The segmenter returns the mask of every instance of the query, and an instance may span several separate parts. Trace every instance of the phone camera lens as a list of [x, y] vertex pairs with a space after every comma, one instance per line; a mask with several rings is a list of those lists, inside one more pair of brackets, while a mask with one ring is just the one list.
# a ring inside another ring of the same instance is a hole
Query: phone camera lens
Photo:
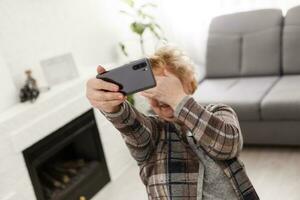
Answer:
[[141, 63], [136, 65], [135, 64], [132, 68], [134, 69], [132, 70], [138, 70], [146, 67], [148, 65], [145, 63]]
[[136, 70], [140, 69], [140, 65], [135, 65], [134, 64], [133, 69]]

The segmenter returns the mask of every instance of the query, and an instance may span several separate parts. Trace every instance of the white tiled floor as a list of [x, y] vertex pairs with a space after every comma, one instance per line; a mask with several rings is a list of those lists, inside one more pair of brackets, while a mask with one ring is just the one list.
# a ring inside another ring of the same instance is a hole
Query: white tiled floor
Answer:
[[141, 181], [140, 177], [139, 176], [139, 169], [137, 165], [133, 163], [126, 173], [121, 176], [115, 181], [110, 183], [103, 188], [93, 199], [94, 200], [147, 200], [147, 196], [145, 187]]
[[[300, 148], [274, 148], [252, 147], [248, 147], [243, 150], [241, 157], [245, 164], [248, 174], [254, 185], [261, 199], [266, 200], [281, 200], [285, 199], [292, 200], [300, 200], [300, 172], [299, 168], [300, 164]], [[101, 192], [97, 194], [93, 200], [147, 200], [145, 188], [139, 177], [139, 171], [137, 165], [132, 165], [129, 170], [114, 182], [107, 185]]]

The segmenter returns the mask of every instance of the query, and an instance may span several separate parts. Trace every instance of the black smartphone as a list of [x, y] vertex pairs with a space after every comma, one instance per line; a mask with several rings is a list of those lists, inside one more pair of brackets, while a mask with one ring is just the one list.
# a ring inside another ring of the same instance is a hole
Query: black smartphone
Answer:
[[120, 87], [120, 92], [124, 94], [124, 95], [128, 95], [141, 91], [151, 88], [156, 86], [156, 82], [153, 74], [151, 65], [148, 59], [147, 58], [143, 58], [143, 59], [136, 60], [129, 63], [121, 66], [117, 68], [110, 70], [96, 76], [99, 79], [110, 82], [116, 84]]

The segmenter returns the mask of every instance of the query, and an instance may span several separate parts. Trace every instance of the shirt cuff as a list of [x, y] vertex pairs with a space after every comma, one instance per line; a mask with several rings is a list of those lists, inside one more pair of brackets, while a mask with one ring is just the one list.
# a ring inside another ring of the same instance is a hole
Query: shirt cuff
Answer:
[[125, 106], [124, 103], [122, 103], [119, 111], [111, 113], [100, 110], [101, 113], [106, 117], [111, 118], [115, 118], [120, 117], [123, 113], [125, 109], [124, 106]]
[[175, 117], [177, 117], [178, 119], [180, 112], [186, 103], [190, 98], [193, 98], [189, 95], [188, 95], [184, 97], [178, 104], [175, 109], [174, 113]]

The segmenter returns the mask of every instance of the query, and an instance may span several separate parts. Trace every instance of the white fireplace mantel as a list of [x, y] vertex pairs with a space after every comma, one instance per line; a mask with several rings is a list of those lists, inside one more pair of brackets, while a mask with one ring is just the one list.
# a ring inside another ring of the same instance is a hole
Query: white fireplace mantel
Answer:
[[85, 79], [80, 79], [78, 80], [72, 81], [58, 88], [53, 88], [45, 94], [42, 94], [40, 98], [34, 103], [28, 102], [24, 104], [20, 104], [7, 111], [0, 116], [0, 133], [3, 133], [10, 137], [15, 151], [20, 152], [65, 124], [74, 118], [91, 108], [91, 107], [85, 97], [84, 92]]
[[[32, 103], [20, 103], [0, 114], [0, 157], [1, 161], [0, 170], [0, 200], [35, 199], [34, 193], [24, 160], [22, 151], [66, 124], [75, 118], [92, 108], [86, 98], [85, 91], [87, 78], [95, 75], [91, 73], [85, 75], [85, 76], [56, 87], [51, 88], [48, 92], [42, 93], [36, 102]], [[126, 146], [118, 132], [104, 117], [100, 112], [95, 111], [96, 120], [99, 129], [103, 147], [108, 167], [112, 181], [118, 178], [134, 161], [130, 156]]]

